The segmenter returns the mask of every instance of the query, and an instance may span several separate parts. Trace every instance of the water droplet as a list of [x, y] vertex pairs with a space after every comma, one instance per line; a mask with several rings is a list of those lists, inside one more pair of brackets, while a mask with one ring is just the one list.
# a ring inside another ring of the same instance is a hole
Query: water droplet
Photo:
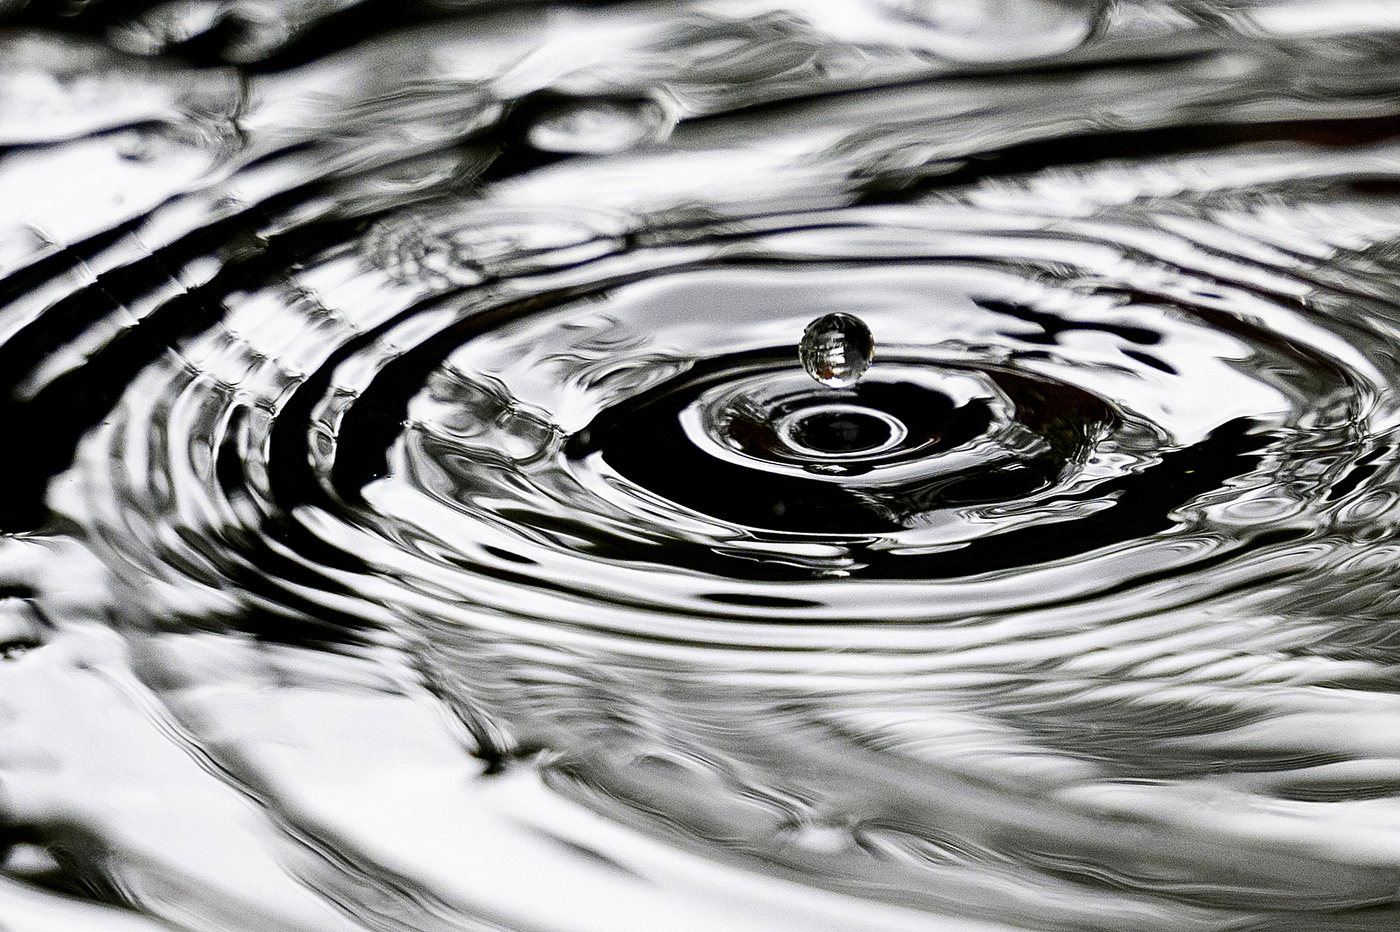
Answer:
[[860, 380], [872, 363], [874, 352], [874, 342], [870, 331], [863, 321], [853, 315], [834, 313], [817, 319], [806, 327], [799, 349], [799, 356], [806, 372], [815, 380], [831, 387], [851, 386]]

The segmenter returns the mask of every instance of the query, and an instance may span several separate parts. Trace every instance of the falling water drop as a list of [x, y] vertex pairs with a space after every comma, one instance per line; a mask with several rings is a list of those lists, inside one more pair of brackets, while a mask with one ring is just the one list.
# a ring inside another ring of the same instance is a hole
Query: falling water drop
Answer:
[[806, 328], [799, 349], [799, 356], [806, 372], [815, 380], [830, 387], [843, 387], [855, 384], [862, 378], [872, 362], [874, 351], [874, 342], [869, 328], [856, 316], [834, 312], [815, 320]]

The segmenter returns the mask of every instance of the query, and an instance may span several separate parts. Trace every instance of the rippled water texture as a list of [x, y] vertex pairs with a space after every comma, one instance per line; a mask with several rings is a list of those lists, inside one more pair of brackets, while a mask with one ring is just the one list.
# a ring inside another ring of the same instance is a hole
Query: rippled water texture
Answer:
[[[1392, 930], [1400, 926], [1400, 389], [1400, 3], [1375, 0], [757, 0], [558, 5], [462, 0], [0, 1], [0, 690], [0, 927], [7, 932], [544, 932], [986, 930], [1141, 932]], [[797, 350], [809, 323], [846, 321], [805, 361]]]

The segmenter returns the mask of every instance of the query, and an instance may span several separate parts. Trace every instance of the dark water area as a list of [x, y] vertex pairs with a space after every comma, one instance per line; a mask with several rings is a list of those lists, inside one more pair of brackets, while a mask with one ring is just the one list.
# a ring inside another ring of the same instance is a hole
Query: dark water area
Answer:
[[656, 929], [983, 932], [1356, 932], [1400, 928], [1400, 389], [1400, 2], [1380, 0], [727, 0], [571, 3], [350, 0], [0, 1], [0, 751], [0, 932], [627, 932]]

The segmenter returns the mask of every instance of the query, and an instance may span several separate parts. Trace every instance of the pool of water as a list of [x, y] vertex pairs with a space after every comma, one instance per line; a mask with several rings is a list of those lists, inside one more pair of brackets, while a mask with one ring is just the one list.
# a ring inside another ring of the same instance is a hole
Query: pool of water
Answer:
[[0, 1], [0, 929], [93, 932], [650, 932], [655, 929], [1150, 932], [1394, 930], [1400, 919], [1400, 5], [1381, 0], [698, 0], [561, 4], [472, 0], [79, 0], [57, 5]]

